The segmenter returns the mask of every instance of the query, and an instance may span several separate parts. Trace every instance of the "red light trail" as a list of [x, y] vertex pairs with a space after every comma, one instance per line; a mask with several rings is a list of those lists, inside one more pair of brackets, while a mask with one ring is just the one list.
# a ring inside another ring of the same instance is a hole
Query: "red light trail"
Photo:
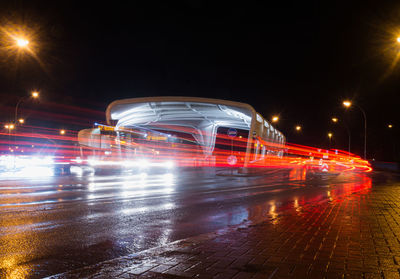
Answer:
[[[91, 144], [86, 144], [79, 141], [76, 131], [66, 131], [66, 135], [60, 135], [58, 130], [45, 127], [26, 126], [20, 131], [14, 131], [7, 133], [0, 133], [0, 150], [3, 159], [10, 156], [27, 159], [26, 165], [31, 157], [52, 157], [54, 164], [58, 163], [82, 166], [89, 166], [94, 168], [135, 170], [145, 167], [164, 167], [168, 168], [172, 166], [189, 167], [199, 167], [206, 166], [213, 167], [248, 168], [276, 168], [301, 169], [308, 173], [320, 175], [325, 174], [339, 174], [345, 172], [368, 172], [373, 171], [368, 161], [362, 160], [359, 156], [335, 149], [330, 150], [293, 144], [279, 144], [265, 141], [259, 138], [254, 138], [248, 141], [247, 137], [237, 137], [233, 138], [219, 133], [215, 140], [215, 148], [209, 155], [205, 154], [202, 146], [198, 145], [194, 139], [188, 139], [188, 129], [184, 127], [177, 132], [177, 127], [174, 127], [174, 132], [167, 135], [165, 131], [161, 134], [154, 133], [148, 136], [147, 132], [131, 130], [129, 136], [122, 137], [113, 132], [106, 133], [96, 138], [90, 139]], [[23, 132], [22, 130], [33, 130], [37, 132]], [[4, 165], [11, 160], [2, 160]]]

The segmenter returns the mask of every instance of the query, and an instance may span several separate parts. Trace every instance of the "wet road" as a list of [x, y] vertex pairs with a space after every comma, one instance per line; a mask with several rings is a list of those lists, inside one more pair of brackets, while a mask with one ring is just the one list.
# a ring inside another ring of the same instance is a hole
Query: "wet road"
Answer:
[[[357, 191], [370, 189], [375, 182], [373, 176], [364, 174], [345, 174], [335, 177], [305, 179], [303, 170], [270, 170], [262, 175], [231, 175], [227, 170], [191, 170], [176, 170], [171, 173], [110, 175], [106, 176], [83, 175], [78, 172], [68, 176], [52, 176], [44, 178], [1, 178], [0, 183], [0, 277], [21, 278], [38, 278], [66, 271], [161, 245], [184, 238], [221, 229], [246, 222], [257, 222], [267, 219], [272, 220], [289, 208], [298, 208], [308, 203], [326, 202]], [[379, 183], [386, 183], [381, 178]]]

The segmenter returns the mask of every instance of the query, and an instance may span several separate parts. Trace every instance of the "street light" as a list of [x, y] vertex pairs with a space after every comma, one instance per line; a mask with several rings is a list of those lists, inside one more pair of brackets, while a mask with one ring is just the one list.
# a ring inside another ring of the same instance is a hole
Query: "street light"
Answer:
[[393, 128], [393, 125], [392, 124], [388, 124], [388, 128]]
[[20, 38], [15, 38], [16, 42], [16, 45], [20, 48], [27, 48], [27, 47], [29, 43], [29, 41], [27, 39], [19, 37]]
[[398, 43], [400, 43], [400, 37], [398, 37], [397, 40]]
[[343, 101], [343, 105], [346, 107], [350, 107], [352, 104], [352, 102], [350, 101]]
[[[358, 105], [357, 104], [353, 104], [360, 109], [363, 115], [364, 119], [364, 160], [368, 159], [367, 158], [367, 119], [365, 111]], [[347, 108], [349, 108], [353, 105], [352, 102], [348, 101], [343, 101], [343, 105]]]
[[32, 90], [31, 95], [33, 98], [38, 98], [39, 96], [39, 92], [37, 91], [33, 91]]
[[9, 131], [15, 128], [14, 124], [6, 124], [5, 123], [4, 128], [9, 130]]
[[[30, 98], [26, 96], [23, 97], [21, 97], [17, 103], [15, 109], [15, 121], [13, 122], [17, 123], [18, 115], [18, 110], [20, 103], [26, 99], [26, 98]], [[31, 96], [30, 97], [35, 99], [39, 98], [39, 92], [35, 90], [31, 92]], [[24, 123], [24, 119], [23, 122], [19, 121], [21, 124]]]
[[337, 123], [338, 122], [338, 118], [334, 117], [332, 118], [332, 122]]
[[21, 118], [17, 121], [21, 124], [25, 123], [24, 122], [24, 119], [22, 118]]
[[278, 116], [273, 116], [272, 118], [272, 122], [278, 122], [279, 118]]
[[67, 132], [66, 131], [62, 129], [62, 131], [61, 129], [59, 133], [62, 135], [63, 135]]
[[301, 131], [302, 127], [299, 125], [298, 125], [295, 127], [296, 131]]

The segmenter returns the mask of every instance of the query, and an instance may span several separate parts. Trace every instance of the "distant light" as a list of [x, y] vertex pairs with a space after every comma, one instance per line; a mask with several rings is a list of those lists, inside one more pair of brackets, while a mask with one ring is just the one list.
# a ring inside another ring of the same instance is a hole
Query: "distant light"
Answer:
[[328, 133], [328, 137], [331, 138], [332, 138], [333, 134], [332, 133]]
[[346, 107], [350, 107], [352, 104], [352, 102], [350, 101], [343, 101], [343, 105]]
[[33, 99], [34, 98], [38, 98], [39, 96], [39, 92], [37, 91], [33, 91], [32, 94]]
[[294, 128], [298, 131], [302, 130], [301, 129], [301, 125], [300, 127], [299, 125]]
[[338, 123], [338, 118], [334, 117], [333, 116], [332, 121], [336, 123], [337, 121]]
[[388, 124], [388, 128], [393, 128], [393, 125], [392, 124]]
[[277, 116], [273, 116], [272, 118], [272, 122], [277, 122], [279, 119], [279, 117]]
[[14, 124], [11, 124], [9, 125], [8, 126], [9, 129], [14, 129]]
[[60, 130], [60, 134], [63, 135], [67, 132], [64, 130]]
[[21, 118], [17, 121], [19, 121], [19, 123], [23, 124], [24, 123], [24, 119]]
[[21, 38], [16, 38], [16, 43], [18, 47], [23, 48], [27, 47], [29, 43], [29, 41], [25, 39]]
[[9, 125], [4, 125], [4, 128], [7, 129], [9, 128]]
[[400, 43], [400, 37], [398, 37], [397, 40], [398, 43]]

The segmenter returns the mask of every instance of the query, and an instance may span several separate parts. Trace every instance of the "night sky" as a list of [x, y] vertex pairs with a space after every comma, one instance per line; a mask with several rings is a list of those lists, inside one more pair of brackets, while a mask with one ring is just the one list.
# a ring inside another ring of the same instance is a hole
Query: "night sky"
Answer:
[[[3, 1], [0, 5], [0, 22], [3, 29], [14, 24], [27, 26], [33, 32], [37, 47], [35, 51], [37, 58], [27, 55], [18, 58], [6, 50], [5, 39], [1, 40], [0, 68], [1, 122], [10, 120], [16, 101], [32, 89], [39, 89], [42, 94], [40, 104], [26, 102], [23, 109], [54, 110], [81, 118], [90, 114], [85, 124], [95, 120], [102, 121], [107, 104], [117, 99], [150, 96], [190, 96], [218, 98], [249, 103], [266, 118], [279, 113], [281, 120], [276, 126], [288, 137], [289, 142], [315, 146], [328, 147], [327, 131], [334, 132], [333, 146], [347, 150], [347, 136], [343, 122], [352, 130], [352, 152], [363, 155], [363, 120], [361, 112], [355, 107], [346, 112], [340, 102], [349, 97], [366, 111], [368, 119], [368, 157], [383, 160], [399, 160], [399, 132], [400, 124], [398, 113], [400, 102], [399, 66], [395, 63], [400, 47], [395, 41], [400, 34], [400, 1], [298, 1], [294, 2], [280, 1], [236, 2], [206, 1], [113, 1], [105, 2], [51, 1]], [[333, 115], [340, 119], [340, 125], [332, 125], [330, 119]], [[298, 124], [304, 126], [301, 134], [296, 134], [293, 127]], [[71, 122], [70, 129], [80, 129]], [[386, 128], [389, 123], [394, 125], [393, 129]], [[91, 114], [88, 110], [98, 111]]]

